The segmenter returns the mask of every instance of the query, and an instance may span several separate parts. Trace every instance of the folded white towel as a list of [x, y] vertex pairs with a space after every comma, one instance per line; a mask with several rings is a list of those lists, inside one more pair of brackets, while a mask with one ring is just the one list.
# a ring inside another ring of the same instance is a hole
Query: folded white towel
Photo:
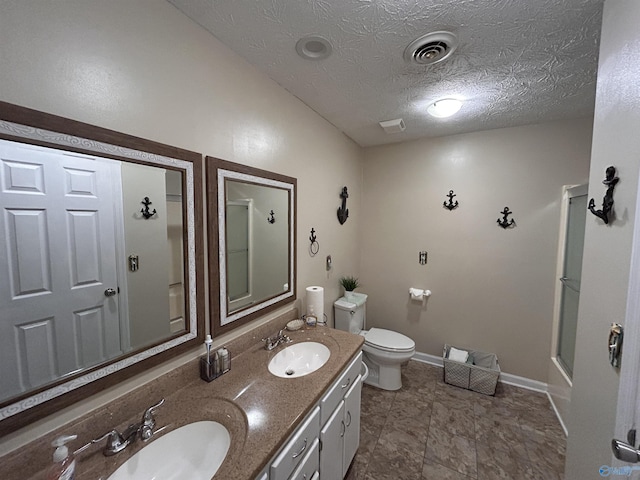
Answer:
[[451, 360], [464, 363], [466, 362], [469, 356], [469, 352], [467, 351], [457, 349], [453, 347], [450, 347], [448, 358]]

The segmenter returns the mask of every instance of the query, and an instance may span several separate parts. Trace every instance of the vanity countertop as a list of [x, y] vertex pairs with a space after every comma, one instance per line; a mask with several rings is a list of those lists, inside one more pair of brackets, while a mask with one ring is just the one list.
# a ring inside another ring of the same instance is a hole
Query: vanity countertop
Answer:
[[[232, 357], [230, 371], [209, 383], [196, 379], [167, 395], [167, 386], [148, 387], [144, 393], [146, 403], [151, 405], [164, 395], [165, 402], [156, 413], [157, 430], [166, 425], [165, 433], [196, 420], [215, 420], [226, 426], [232, 436], [228, 455], [214, 478], [228, 480], [253, 480], [259, 475], [302, 420], [360, 349], [364, 341], [363, 337], [326, 327], [314, 327], [288, 333], [293, 343], [281, 345], [270, 351], [265, 350], [262, 341], [254, 342], [241, 353]], [[286, 346], [303, 341], [321, 342], [330, 349], [331, 355], [326, 364], [313, 373], [298, 378], [278, 378], [268, 371], [268, 361]], [[78, 459], [77, 480], [104, 480], [144, 445], [137, 441], [121, 454], [110, 457], [104, 457], [98, 447], [90, 453], [81, 453]], [[197, 369], [197, 361], [193, 361], [193, 368]], [[43, 478], [40, 474], [32, 478]]]
[[[230, 450], [228, 461], [222, 465], [215, 478], [234, 480], [253, 479], [259, 474], [310, 410], [320, 399], [323, 393], [335, 380], [348, 363], [361, 348], [364, 341], [362, 336], [324, 327], [317, 327], [288, 333], [293, 342], [314, 341], [325, 344], [331, 350], [331, 356], [325, 365], [317, 371], [305, 376], [294, 378], [280, 378], [269, 373], [267, 366], [270, 359], [285, 346], [268, 351], [260, 344], [241, 355], [232, 365], [232, 370], [203, 388], [194, 387], [200, 395], [224, 393], [224, 397], [240, 407], [246, 416], [246, 439], [240, 456]], [[232, 439], [235, 432], [231, 432]]]

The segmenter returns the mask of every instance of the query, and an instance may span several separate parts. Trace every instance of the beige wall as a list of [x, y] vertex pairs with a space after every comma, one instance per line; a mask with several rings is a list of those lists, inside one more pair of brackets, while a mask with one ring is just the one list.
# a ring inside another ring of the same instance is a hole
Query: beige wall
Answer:
[[[312, 284], [325, 286], [327, 311], [333, 299], [339, 295], [338, 277], [358, 271], [359, 202], [362, 179], [362, 153], [359, 147], [295, 98], [264, 76], [163, 0], [64, 0], [53, 2], [38, 0], [11, 0], [2, 2], [0, 23], [0, 99], [9, 102], [221, 158], [297, 177], [298, 181], [298, 306], [304, 296], [305, 287]], [[28, 429], [0, 439], [0, 455], [194, 357], [196, 350], [99, 396], [61, 412], [53, 418], [38, 422]], [[349, 186], [351, 219], [341, 227], [336, 218], [336, 210], [340, 203], [339, 193], [344, 185]], [[307, 253], [308, 237], [312, 226], [317, 231], [321, 252], [314, 259]], [[334, 269], [326, 273], [324, 259], [327, 254], [333, 255]]]
[[[165, 169], [123, 162], [121, 166], [122, 176], [123, 217], [125, 246], [124, 253], [125, 259], [120, 259], [120, 264], [126, 268], [127, 309], [129, 313], [129, 338], [131, 350], [135, 350], [166, 338], [170, 335], [169, 312], [169, 268], [170, 262], [161, 262], [157, 260], [170, 258], [167, 230], [166, 173]], [[148, 196], [152, 204], [149, 208], [158, 212], [146, 221], [140, 212], [144, 196]], [[139, 269], [134, 272], [129, 269], [127, 259], [131, 254], [139, 257]], [[144, 189], [139, 188], [144, 184]]]
[[[417, 352], [441, 356], [444, 343], [497, 353], [503, 371], [546, 383], [552, 320], [562, 185], [585, 183], [589, 172], [591, 119], [580, 120], [488, 131], [367, 149], [365, 157], [361, 267], [362, 292], [370, 294], [367, 306], [368, 325], [397, 330], [415, 339]], [[408, 287], [430, 289], [433, 293], [424, 307], [409, 301]], [[517, 224], [516, 228], [504, 230], [495, 223], [505, 205], [509, 207]], [[453, 212], [442, 207], [450, 188], [454, 190], [460, 205]], [[421, 250], [428, 250], [428, 265], [419, 266], [418, 255]]]
[[[583, 265], [571, 407], [569, 416], [566, 473], [566, 479], [599, 478], [598, 469], [601, 465], [611, 465], [612, 454], [610, 444], [614, 434], [619, 377], [618, 371], [609, 365], [606, 343], [611, 322], [624, 323], [629, 282], [629, 269], [634, 230], [640, 161], [640, 97], [638, 93], [638, 77], [640, 73], [640, 37], [637, 32], [640, 21], [640, 3], [632, 0], [617, 0], [605, 2], [600, 49], [592, 150], [589, 197], [595, 199], [597, 207], [601, 208], [605, 188], [602, 184], [607, 166], [613, 165], [617, 168], [620, 179], [614, 193], [616, 220], [607, 226], [589, 213], [586, 225]], [[618, 438], [624, 439], [627, 432], [616, 432]]]

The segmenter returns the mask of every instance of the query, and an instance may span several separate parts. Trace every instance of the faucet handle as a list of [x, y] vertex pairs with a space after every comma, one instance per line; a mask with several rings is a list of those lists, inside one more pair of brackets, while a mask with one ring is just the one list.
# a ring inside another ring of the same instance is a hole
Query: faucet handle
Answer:
[[265, 342], [265, 349], [268, 350], [272, 350], [275, 346], [275, 342], [273, 338], [271, 337], [266, 337], [268, 338], [263, 338], [262, 341]]
[[285, 333], [285, 329], [283, 327], [278, 333], [278, 341], [281, 342], [287, 343], [291, 342], [291, 340], [289, 336]]
[[166, 401], [163, 397], [158, 403], [146, 409], [143, 415], [140, 427], [140, 433], [142, 440], [147, 441], [153, 434], [153, 429], [155, 426], [155, 419], [153, 415], [156, 409], [160, 407]]
[[155, 426], [155, 419], [153, 415], [155, 412], [155, 410], [164, 404], [165, 400], [163, 397], [157, 404], [153, 405], [145, 410], [143, 414], [142, 421], [142, 425], [147, 426], [151, 426], [151, 427]]
[[114, 429], [97, 438], [92, 440], [91, 443], [92, 444], [98, 443], [106, 439], [106, 444], [103, 452], [105, 456], [110, 456], [114, 455], [118, 453], [126, 448], [129, 442], [123, 438], [121, 434], [116, 430]]

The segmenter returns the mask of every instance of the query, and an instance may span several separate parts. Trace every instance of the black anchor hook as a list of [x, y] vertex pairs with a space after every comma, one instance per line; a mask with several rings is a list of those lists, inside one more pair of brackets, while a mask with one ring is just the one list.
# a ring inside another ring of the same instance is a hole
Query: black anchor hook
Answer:
[[614, 203], [613, 194], [615, 186], [619, 181], [619, 177], [615, 176], [616, 170], [614, 166], [609, 166], [606, 170], [606, 178], [601, 182], [608, 187], [604, 196], [601, 210], [595, 210], [595, 202], [593, 198], [589, 200], [588, 208], [594, 215], [603, 220], [605, 224], [609, 224], [609, 215], [612, 211]]
[[344, 186], [340, 195], [342, 199], [342, 203], [340, 208], [338, 208], [337, 213], [338, 219], [341, 225], [345, 223], [349, 215], [349, 211], [346, 207], [346, 202], [348, 197], [349, 197], [346, 186]]
[[140, 211], [140, 212], [143, 216], [146, 219], [148, 219], [157, 213], [155, 208], [151, 213], [149, 207], [152, 203], [149, 199], [149, 197], [144, 197], [144, 199], [141, 203], [145, 206]]
[[504, 217], [501, 219], [497, 219], [497, 222], [499, 226], [500, 226], [504, 229], [515, 226], [515, 222], [514, 219], [509, 220], [507, 217], [512, 213], [506, 205], [501, 213]]
[[452, 210], [459, 206], [457, 199], [454, 203], [453, 198], [457, 195], [453, 193], [453, 190], [450, 190], [448, 195], [447, 196], [449, 199], [447, 204], [447, 201], [443, 202], [443, 206], [451, 211]]

